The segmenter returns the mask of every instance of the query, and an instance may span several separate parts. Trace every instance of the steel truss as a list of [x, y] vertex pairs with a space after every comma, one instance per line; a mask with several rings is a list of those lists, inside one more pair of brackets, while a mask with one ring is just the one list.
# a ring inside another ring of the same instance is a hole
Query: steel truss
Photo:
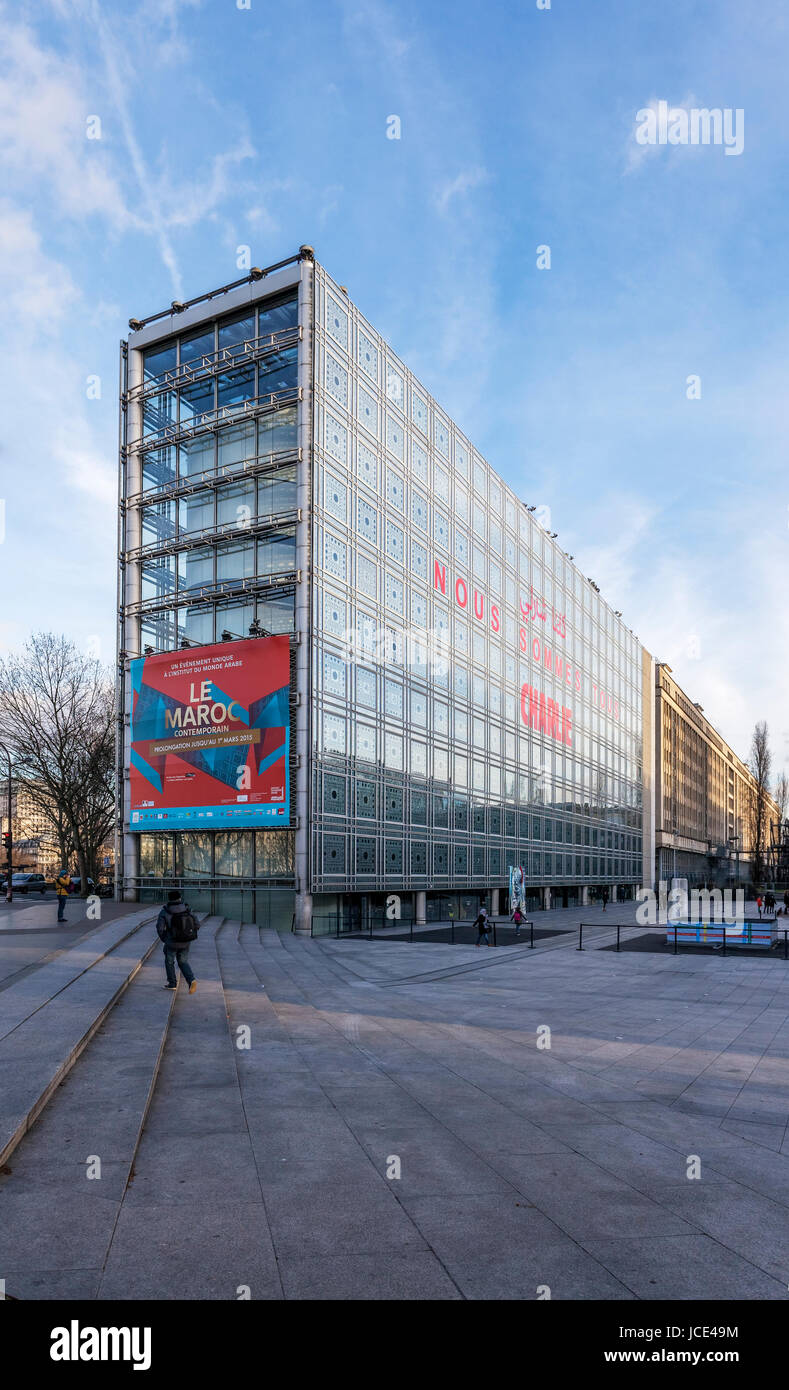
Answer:
[[134, 401], [142, 403], [155, 396], [179, 391], [183, 387], [219, 374], [224, 370], [233, 370], [245, 365], [250, 365], [270, 355], [298, 345], [302, 338], [301, 327], [297, 326], [245, 341], [240, 344], [218, 349], [214, 353], [204, 354], [165, 372], [150, 381], [143, 381], [128, 392], [123, 399], [124, 404]]
[[169, 500], [189, 496], [210, 487], [217, 489], [228, 482], [277, 470], [289, 464], [302, 463], [302, 448], [295, 448], [250, 457], [236, 464], [224, 465], [220, 470], [205, 470], [162, 486], [154, 486], [131, 496], [125, 502], [126, 507], [142, 507]]
[[178, 423], [163, 426], [161, 432], [141, 439], [126, 449], [127, 453], [147, 453], [153, 450], [183, 442], [201, 435], [217, 431], [228, 425], [278, 410], [301, 401], [303, 397], [302, 388], [294, 387], [278, 392], [274, 392], [249, 398], [235, 405], [219, 407], [195, 417], [196, 423], [184, 428]]

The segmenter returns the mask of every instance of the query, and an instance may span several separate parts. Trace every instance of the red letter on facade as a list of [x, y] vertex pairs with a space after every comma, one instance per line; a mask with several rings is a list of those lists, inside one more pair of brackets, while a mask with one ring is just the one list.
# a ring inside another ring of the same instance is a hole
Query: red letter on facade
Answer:
[[[462, 607], [466, 608], [468, 595], [466, 583], [462, 578], [457, 578], [455, 586], [455, 595], [457, 603]], [[462, 588], [463, 597], [461, 598], [461, 590]]]
[[440, 590], [444, 595], [446, 592], [446, 566], [441, 564], [436, 560], [434, 563], [434, 587]]
[[493, 632], [498, 632], [500, 628], [499, 609], [497, 605], [491, 605], [491, 624]]
[[527, 700], [530, 693], [530, 688], [528, 684], [524, 683], [522, 687], [520, 705], [522, 722], [528, 726], [529, 721], [527, 709]]

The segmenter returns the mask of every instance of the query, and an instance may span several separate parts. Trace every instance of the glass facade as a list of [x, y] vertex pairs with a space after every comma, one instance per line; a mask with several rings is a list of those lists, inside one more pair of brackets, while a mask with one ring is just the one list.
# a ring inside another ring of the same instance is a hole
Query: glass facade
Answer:
[[141, 404], [141, 492], [133, 499], [141, 512], [140, 579], [143, 610], [142, 644], [157, 651], [246, 635], [253, 621], [269, 632], [291, 632], [294, 622], [294, 588], [282, 582], [295, 575], [295, 529], [298, 451], [298, 296], [294, 290], [266, 304], [209, 323], [143, 350]]
[[154, 895], [167, 877], [183, 878], [217, 911], [263, 920], [271, 894], [313, 894], [313, 914], [349, 922], [381, 912], [385, 894], [399, 894], [406, 919], [423, 891], [428, 919], [467, 909], [493, 890], [506, 889], [510, 865], [524, 867], [529, 904], [551, 889], [556, 902], [577, 903], [590, 886], [617, 885], [625, 892], [643, 881], [642, 647], [597, 591], [326, 274], [310, 261], [309, 287], [266, 296], [232, 314], [221, 312], [221, 294], [206, 305], [205, 319], [159, 341], [147, 339], [135, 358], [136, 484], [126, 488], [125, 511], [136, 519], [123, 559], [136, 569], [135, 599], [123, 598], [125, 645], [139, 651], [234, 640], [258, 631], [294, 633], [292, 651], [305, 653], [296, 703], [302, 779], [289, 831], [139, 837], [140, 890]]
[[506, 887], [509, 865], [523, 865], [530, 890], [547, 887], [571, 901], [583, 885], [636, 885], [642, 881], [642, 677], [640, 644], [595, 589], [325, 273], [316, 266], [316, 318], [314, 354], [313, 595], [313, 889], [319, 893], [425, 892], [436, 902], [445, 893]]
[[[142, 348], [127, 406], [135, 406], [137, 423], [128, 440], [138, 459], [139, 490], [127, 486], [126, 507], [134, 516], [136, 542], [127, 549], [124, 562], [138, 571], [137, 603], [125, 605], [126, 642], [131, 649], [160, 651], [241, 638], [257, 632], [290, 633], [294, 627], [297, 495], [300, 454], [298, 446], [298, 292], [297, 287], [231, 315], [208, 316], [204, 323]], [[265, 832], [154, 834], [138, 836], [136, 881], [141, 898], [161, 899], [164, 887], [182, 882], [194, 907], [289, 930], [293, 919], [294, 850], [292, 829]]]

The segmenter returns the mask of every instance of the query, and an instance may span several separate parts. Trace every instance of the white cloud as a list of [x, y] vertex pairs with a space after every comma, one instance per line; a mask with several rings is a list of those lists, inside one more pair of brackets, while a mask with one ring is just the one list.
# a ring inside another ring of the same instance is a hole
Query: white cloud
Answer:
[[450, 203], [454, 198], [461, 197], [475, 188], [489, 181], [490, 177], [489, 173], [480, 166], [474, 166], [460, 172], [455, 178], [442, 184], [437, 190], [435, 196], [435, 202], [440, 212], [446, 213]]
[[47, 198], [53, 213], [80, 222], [99, 214], [114, 230], [142, 225], [128, 206], [111, 164], [112, 154], [103, 141], [87, 139], [87, 116], [97, 113], [87, 99], [79, 71], [65, 59], [40, 46], [33, 31], [24, 24], [10, 21], [5, 12], [0, 12], [0, 43], [4, 56], [4, 79], [0, 89], [0, 145], [3, 151], [5, 189]]

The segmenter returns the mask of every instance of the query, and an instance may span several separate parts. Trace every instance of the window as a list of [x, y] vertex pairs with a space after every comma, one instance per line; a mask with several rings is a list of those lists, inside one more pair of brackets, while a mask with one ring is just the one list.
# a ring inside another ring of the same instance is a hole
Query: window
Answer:
[[180, 423], [183, 428], [195, 423], [205, 414], [213, 411], [215, 407], [215, 384], [213, 378], [202, 378], [185, 385], [180, 394]]
[[255, 320], [254, 311], [222, 322], [218, 325], [218, 348], [243, 351], [245, 344], [249, 344], [256, 336]]
[[283, 633], [293, 631], [295, 622], [295, 597], [293, 593], [277, 594], [258, 598], [256, 608], [256, 617], [262, 628], [266, 631], [273, 633]]
[[159, 344], [144, 351], [143, 356], [143, 368], [145, 381], [153, 381], [162, 376], [165, 372], [174, 370], [176, 366], [177, 350], [177, 343], [173, 340], [164, 344]]
[[252, 543], [235, 542], [217, 547], [217, 582], [234, 583], [253, 577], [255, 564], [254, 547]]
[[222, 525], [234, 525], [240, 528], [249, 526], [255, 514], [255, 487], [253, 479], [222, 487], [217, 493], [217, 524]]
[[179, 530], [183, 535], [204, 529], [212, 528], [214, 524], [214, 491], [206, 489], [179, 500]]
[[142, 544], [166, 543], [175, 535], [175, 504], [171, 501], [162, 501], [142, 509]]
[[215, 350], [215, 337], [214, 324], [209, 327], [187, 337], [182, 337], [180, 341], [180, 363], [193, 362], [205, 355], [213, 354]]
[[261, 395], [293, 389], [297, 384], [297, 348], [293, 347], [267, 357], [260, 362], [259, 367], [258, 393]]
[[255, 453], [255, 443], [254, 422], [245, 422], [219, 431], [217, 436], [218, 450], [218, 463], [220, 471], [233, 468], [245, 460], [253, 457]]
[[142, 457], [142, 480], [144, 489], [159, 488], [174, 482], [176, 477], [176, 453], [173, 445], [148, 451]]
[[286, 572], [295, 570], [295, 528], [283, 528], [258, 541], [258, 556], [257, 573], [262, 575]]
[[281, 332], [297, 326], [298, 318], [298, 305], [297, 296], [293, 296], [283, 300], [266, 301], [259, 306], [259, 318], [258, 335], [263, 337], [276, 332]]
[[179, 446], [179, 468], [181, 477], [191, 477], [206, 472], [213, 473], [215, 469], [215, 444], [214, 435], [206, 434], [191, 440], [185, 441]]
[[297, 445], [297, 410], [295, 406], [288, 406], [261, 417], [258, 421], [258, 454], [265, 455], [295, 449]]
[[257, 504], [258, 514], [263, 516], [295, 509], [297, 493], [296, 465], [289, 465], [266, 474], [258, 479], [258, 497]]

